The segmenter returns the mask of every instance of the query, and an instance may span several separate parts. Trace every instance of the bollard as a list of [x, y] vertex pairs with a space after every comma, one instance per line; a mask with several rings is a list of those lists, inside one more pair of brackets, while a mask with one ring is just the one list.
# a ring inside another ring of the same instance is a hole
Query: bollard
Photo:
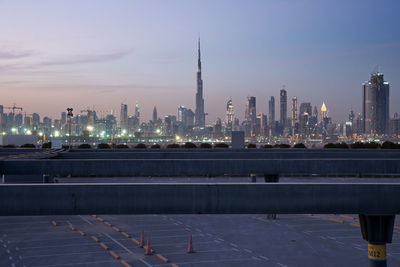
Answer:
[[387, 267], [386, 244], [392, 242], [392, 238], [393, 232], [394, 227], [395, 215], [371, 215], [359, 214], [360, 227], [362, 234], [363, 239], [368, 242], [368, 251], [369, 267]]

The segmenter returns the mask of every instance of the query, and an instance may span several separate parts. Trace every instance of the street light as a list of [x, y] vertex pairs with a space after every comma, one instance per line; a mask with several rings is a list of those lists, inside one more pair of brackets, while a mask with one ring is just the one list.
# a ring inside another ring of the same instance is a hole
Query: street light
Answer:
[[73, 108], [67, 108], [67, 114], [69, 126], [69, 149], [71, 149], [72, 142], [71, 141], [71, 130], [72, 124], [71, 126], [72, 122], [71, 120], [73, 116], [72, 110], [73, 112]]

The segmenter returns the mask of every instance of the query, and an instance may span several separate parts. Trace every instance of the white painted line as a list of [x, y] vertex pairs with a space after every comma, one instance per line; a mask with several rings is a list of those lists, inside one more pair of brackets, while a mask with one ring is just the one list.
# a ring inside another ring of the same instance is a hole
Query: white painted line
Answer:
[[288, 266], [281, 263], [276, 263], [279, 265], [283, 267], [288, 267]]
[[21, 250], [28, 249], [39, 249], [50, 248], [67, 247], [74, 246], [72, 247], [79, 246], [96, 246], [98, 245], [92, 242], [88, 242], [86, 243], [79, 243], [64, 245], [50, 246], [46, 246], [30, 247], [22, 247]]
[[121, 247], [129, 253], [132, 254], [134, 253], [119, 242], [113, 238], [108, 234], [105, 234], [105, 236], [106, 236]]
[[[168, 247], [173, 246], [187, 246], [187, 242], [177, 243], [172, 243], [174, 244], [168, 243], [161, 243], [161, 244], [157, 242], [157, 247], [164, 246], [170, 246]], [[199, 242], [197, 241], [194, 243], [199, 244], [207, 244], [214, 243], [214, 241], [209, 241]]]
[[231, 246], [237, 247], [239, 246], [233, 243], [230, 243]]
[[[167, 236], [153, 236], [152, 234], [152, 239], [163, 238], [168, 238], [183, 237], [187, 237], [187, 235], [183, 235]], [[192, 236], [194, 237], [195, 236], [204, 236], [204, 234], [193, 234]]]
[[115, 263], [115, 260], [110, 260], [108, 261], [93, 261], [78, 263], [70, 263], [62, 264], [44, 265], [36, 265], [31, 267], [45, 267], [62, 266], [68, 266], [85, 265], [92, 264], [109, 263]]
[[269, 258], [261, 255], [259, 257], [265, 260], [269, 261]]
[[351, 239], [351, 238], [355, 239], [359, 239], [362, 237], [360, 236], [338, 236], [340, 237], [336, 236], [335, 237], [334, 239]]
[[339, 241], [336, 241], [336, 243], [343, 245], [344, 245], [344, 243]]
[[[43, 239], [36, 239], [24, 240], [24, 244], [25, 243], [40, 241], [52, 241], [61, 240], [63, 241], [73, 239], [81, 239], [81, 237], [71, 237], [67, 238], [59, 238]], [[12, 241], [12, 243], [20, 243], [20, 241]]]
[[[197, 250], [194, 252], [199, 253], [211, 253], [228, 252], [232, 252], [233, 250], [233, 248], [229, 249], [217, 250], [205, 250], [201, 251]], [[167, 255], [165, 256], [172, 255], [187, 255], [187, 252], [174, 252], [170, 253], [164, 253], [161, 255]]]
[[91, 225], [92, 225], [94, 224], [82, 216], [80, 214], [79, 216], [80, 218], [87, 223]]
[[249, 253], [253, 253], [254, 252], [248, 249], [245, 249], [243, 250]]
[[221, 238], [217, 238], [219, 241], [224, 242], [225, 240]]
[[[237, 259], [228, 259], [212, 260], [194, 261], [178, 262], [177, 264], [181, 265], [190, 264], [194, 264], [209, 263], [226, 262], [249, 261], [253, 261], [253, 258], [241, 258]], [[151, 265], [154, 266], [165, 266], [165, 264], [154, 264], [156, 265]]]
[[104, 254], [104, 251], [95, 251], [93, 252], [82, 252], [68, 253], [50, 254], [35, 255], [29, 256], [24, 256], [25, 260], [26, 258], [30, 258], [53, 257], [57, 256], [74, 255], [78, 255], [95, 254]]
[[12, 253], [9, 251], [11, 250], [6, 249], [8, 250], [6, 250], [8, 254]]
[[353, 231], [357, 231], [357, 228], [346, 228], [342, 229], [326, 229], [316, 230], [310, 231], [314, 233], [319, 232], [342, 232]]

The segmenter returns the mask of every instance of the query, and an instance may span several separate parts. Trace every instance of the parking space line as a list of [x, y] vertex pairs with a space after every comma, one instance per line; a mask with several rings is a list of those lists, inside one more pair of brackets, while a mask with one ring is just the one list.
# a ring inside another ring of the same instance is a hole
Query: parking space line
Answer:
[[[234, 251], [231, 247], [230, 249], [214, 250], [196, 250], [196, 253], [210, 253], [225, 252], [229, 252]], [[163, 253], [163, 255], [187, 255], [187, 252], [172, 252], [170, 253]]]
[[36, 265], [31, 267], [45, 267], [62, 266], [69, 266], [84, 265], [97, 264], [108, 263], [112, 262], [115, 263], [115, 260], [110, 260], [106, 261], [93, 261], [78, 263], [65, 263], [61, 264], [43, 265]]
[[[176, 264], [180, 265], [189, 264], [193, 264], [210, 263], [226, 262], [230, 262], [247, 261], [254, 261], [254, 259], [252, 258], [241, 258], [239, 259], [229, 259], [211, 260], [206, 260], [194, 261], [176, 262]], [[156, 264], [152, 266], [168, 266], [171, 264]]]
[[87, 223], [91, 225], [92, 225], [94, 224], [82, 216], [80, 214], [79, 216], [80, 218]]
[[125, 250], [130, 254], [134, 254], [133, 252], [119, 242], [113, 238], [108, 234], [103, 234], [106, 236], [111, 240], [117, 244]]
[[[19, 248], [22, 250], [27, 249], [33, 249], [50, 248], [67, 247], [71, 246], [84, 245], [86, 246], [87, 245], [95, 246], [96, 245], [91, 242], [86, 242], [88, 243], [78, 243], [65, 245], [49, 246], [45, 246], [29, 247], [23, 247]], [[18, 249], [16, 248], [16, 250], [20, 250]]]
[[60, 256], [71, 255], [94, 254], [104, 254], [104, 252], [102, 251], [94, 251], [92, 252], [83, 252], [69, 253], [51, 254], [36, 255], [28, 256], [24, 256], [25, 260], [27, 258], [34, 258], [47, 257]]

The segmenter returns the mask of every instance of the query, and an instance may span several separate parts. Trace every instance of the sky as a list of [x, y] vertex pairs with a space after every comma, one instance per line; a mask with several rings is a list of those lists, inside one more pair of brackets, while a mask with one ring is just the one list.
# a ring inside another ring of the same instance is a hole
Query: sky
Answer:
[[396, 0], [250, 0], [246, 1], [230, 0], [158, 0], [139, 1], [113, 0], [0, 0], [0, 104], [7, 106], [22, 106], [27, 114], [35, 112], [55, 118], [68, 107], [73, 107], [76, 114], [87, 108], [95, 108], [100, 115], [113, 111], [118, 116], [121, 102], [128, 104], [128, 114], [133, 115], [136, 101], [141, 107], [144, 120], [150, 119], [155, 105], [161, 118], [168, 114], [176, 115], [180, 105], [194, 109], [196, 88], [197, 40], [201, 35], [204, 96], [208, 123], [212, 123], [219, 117], [224, 118], [226, 103], [232, 97], [237, 118], [243, 120], [246, 97], [254, 95], [257, 99], [257, 112], [267, 113], [267, 102], [271, 95], [276, 97], [278, 119], [279, 90], [285, 85], [289, 100], [297, 95], [299, 103], [308, 102], [319, 107], [325, 102], [334, 121], [338, 122], [346, 120], [351, 109], [361, 113], [362, 85], [376, 69], [383, 73], [390, 84], [390, 113], [400, 112], [400, 21], [398, 17], [400, 1]]

